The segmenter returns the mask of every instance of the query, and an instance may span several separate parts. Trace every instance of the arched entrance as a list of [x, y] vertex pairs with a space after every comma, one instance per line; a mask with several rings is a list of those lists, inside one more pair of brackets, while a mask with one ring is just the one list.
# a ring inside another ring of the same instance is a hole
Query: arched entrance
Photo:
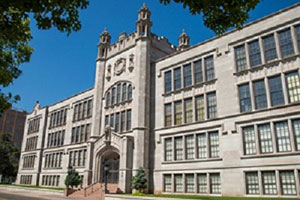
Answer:
[[[109, 150], [105, 152], [101, 159], [101, 165], [100, 178], [100, 182], [104, 183], [105, 181], [105, 173], [108, 173], [107, 174], [107, 183], [119, 184], [119, 175], [120, 161], [120, 157], [118, 153], [113, 151], [109, 151]], [[105, 172], [105, 167], [107, 171], [108, 172]]]

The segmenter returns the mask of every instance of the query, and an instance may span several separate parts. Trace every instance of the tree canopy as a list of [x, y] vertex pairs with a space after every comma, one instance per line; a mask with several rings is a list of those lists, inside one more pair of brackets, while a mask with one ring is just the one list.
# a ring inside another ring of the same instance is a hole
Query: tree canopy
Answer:
[[[249, 17], [249, 12], [254, 9], [261, 0], [201, 0], [173, 0], [176, 3], [181, 3], [185, 9], [187, 6], [192, 14], [202, 14], [203, 16], [204, 25], [212, 30], [217, 34], [222, 34], [230, 28], [234, 27], [240, 29]], [[170, 4], [172, 0], [164, 0], [160, 0], [161, 3], [166, 4]]]
[[69, 35], [71, 32], [80, 30], [81, 26], [79, 19], [79, 9], [84, 9], [88, 6], [89, 0], [74, 0], [70, 1], [60, 0], [14, 0], [1, 0], [0, 3], [0, 113], [11, 106], [11, 104], [19, 100], [21, 98], [17, 95], [15, 96], [10, 93], [4, 93], [2, 89], [13, 83], [14, 79], [18, 78], [22, 72], [19, 68], [20, 64], [31, 61], [29, 60], [33, 52], [33, 48], [28, 44], [32, 38], [30, 28], [30, 17], [35, 19], [37, 27], [40, 29], [46, 30], [55, 27], [60, 31]]
[[65, 184], [68, 188], [70, 185], [73, 189], [74, 185], [76, 187], [82, 183], [82, 181], [80, 177], [78, 172], [74, 169], [72, 169], [69, 171], [68, 172], [67, 176], [65, 180]]
[[144, 192], [144, 191], [147, 187], [147, 179], [144, 168], [140, 167], [137, 172], [135, 176], [132, 177], [131, 187], [136, 190], [140, 193]]

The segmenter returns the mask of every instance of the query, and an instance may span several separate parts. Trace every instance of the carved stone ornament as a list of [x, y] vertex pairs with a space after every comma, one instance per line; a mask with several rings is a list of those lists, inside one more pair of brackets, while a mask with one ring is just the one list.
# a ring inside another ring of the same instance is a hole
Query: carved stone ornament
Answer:
[[111, 65], [108, 65], [107, 70], [106, 80], [107, 79], [109, 81], [111, 77]]
[[105, 128], [105, 142], [106, 144], [110, 144], [111, 140], [111, 127], [108, 125], [106, 125]]
[[134, 54], [130, 54], [129, 57], [129, 67], [128, 68], [130, 72], [132, 72], [134, 68]]
[[114, 71], [114, 75], [120, 76], [118, 75], [120, 75], [125, 71], [126, 67], [126, 60], [125, 58], [121, 58], [119, 59], [115, 62]]

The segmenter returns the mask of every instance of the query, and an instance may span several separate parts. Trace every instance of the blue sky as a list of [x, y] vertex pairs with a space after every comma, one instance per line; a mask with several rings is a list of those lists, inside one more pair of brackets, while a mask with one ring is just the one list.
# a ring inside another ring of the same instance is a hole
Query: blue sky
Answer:
[[[94, 83], [97, 49], [97, 44], [99, 40], [99, 35], [106, 26], [112, 36], [112, 42], [116, 41], [121, 32], [132, 33], [136, 28], [135, 23], [137, 19], [137, 12], [144, 2], [146, 2], [152, 13], [151, 19], [153, 24], [152, 31], [158, 35], [167, 37], [172, 44], [177, 45], [177, 40], [183, 28], [190, 36], [192, 45], [213, 37], [215, 34], [204, 26], [201, 16], [194, 16], [189, 13], [187, 9], [183, 9], [181, 5], [173, 3], [166, 6], [159, 3], [159, 0], [113, 0], [109, 1], [99, 0], [90, 0], [90, 4], [88, 8], [80, 12], [80, 19], [82, 23], [82, 29], [78, 32], [74, 32], [69, 36], [54, 29], [43, 31], [36, 28], [34, 19], [31, 23], [33, 39], [31, 42], [34, 52], [29, 63], [21, 65], [22, 74], [7, 90], [20, 95], [21, 99], [14, 107], [31, 112], [36, 101], [38, 100], [42, 106], [49, 105], [87, 89], [93, 87]], [[289, 6], [299, 2], [299, 0], [263, 0], [250, 15], [249, 22], [255, 20]]]

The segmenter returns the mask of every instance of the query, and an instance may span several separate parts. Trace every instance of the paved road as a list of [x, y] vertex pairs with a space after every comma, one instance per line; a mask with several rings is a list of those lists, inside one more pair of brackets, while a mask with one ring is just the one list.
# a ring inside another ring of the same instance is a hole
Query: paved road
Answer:
[[45, 200], [45, 198], [39, 198], [38, 196], [38, 198], [30, 196], [27, 196], [19, 194], [14, 194], [5, 192], [1, 192], [0, 190], [0, 200]]

